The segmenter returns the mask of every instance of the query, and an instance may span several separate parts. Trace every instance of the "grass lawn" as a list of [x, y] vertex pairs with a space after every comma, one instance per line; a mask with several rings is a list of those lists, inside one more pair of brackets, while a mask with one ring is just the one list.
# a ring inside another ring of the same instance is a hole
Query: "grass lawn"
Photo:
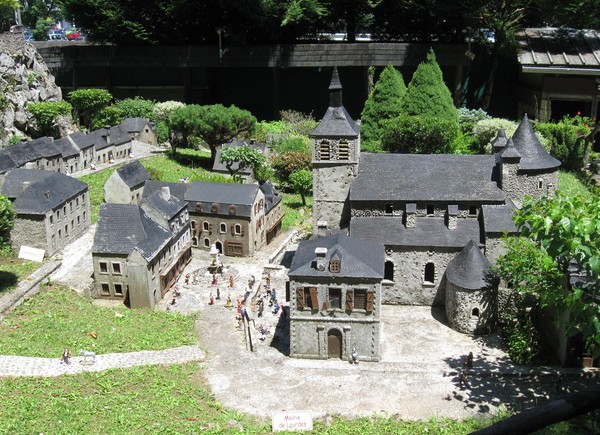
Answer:
[[282, 229], [285, 231], [295, 227], [308, 232], [312, 232], [312, 196], [306, 196], [306, 201], [307, 205], [303, 207], [301, 197], [299, 194], [293, 194], [283, 193], [283, 208], [285, 215], [282, 222]]
[[18, 259], [14, 253], [2, 252], [0, 255], [0, 296], [15, 289], [19, 281], [25, 278], [39, 266], [39, 263]]
[[581, 195], [584, 199], [591, 200], [593, 197], [593, 195], [575, 173], [563, 171], [559, 171], [559, 191], [568, 196], [572, 196]]
[[[0, 354], [58, 358], [63, 348], [69, 346], [75, 353], [79, 348], [92, 349], [97, 353], [127, 352], [145, 350], [157, 350], [198, 343], [194, 328], [196, 316], [186, 316], [175, 313], [141, 309], [131, 310], [124, 307], [111, 308], [94, 306], [91, 299], [79, 295], [67, 287], [56, 285], [46, 287], [35, 297], [27, 300], [8, 314], [0, 325]], [[96, 340], [91, 336], [91, 332], [98, 334]]]

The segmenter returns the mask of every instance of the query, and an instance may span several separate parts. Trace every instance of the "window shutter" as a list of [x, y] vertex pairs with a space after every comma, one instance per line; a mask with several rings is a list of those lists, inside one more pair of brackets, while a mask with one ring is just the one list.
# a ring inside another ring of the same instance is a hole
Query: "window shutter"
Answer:
[[303, 288], [299, 287], [301, 288], [296, 288], [296, 301], [297, 309], [300, 310], [304, 309], [304, 288]]
[[366, 311], [369, 312], [373, 312], [374, 307], [374, 303], [375, 293], [376, 292], [370, 291], [367, 294], [367, 298]]
[[318, 297], [317, 288], [313, 287], [310, 288], [310, 293], [312, 305], [312, 309], [318, 310]]
[[353, 295], [354, 297], [353, 292], [352, 290], [347, 290], [346, 293], [346, 310], [348, 311], [352, 311], [353, 307]]

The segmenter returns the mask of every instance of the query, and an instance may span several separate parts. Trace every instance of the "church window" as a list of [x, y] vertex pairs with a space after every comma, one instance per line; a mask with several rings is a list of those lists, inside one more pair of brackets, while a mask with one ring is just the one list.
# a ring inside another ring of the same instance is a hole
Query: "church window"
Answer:
[[319, 144], [320, 160], [330, 160], [331, 156], [330, 143], [327, 141], [323, 141]]
[[338, 145], [338, 159], [341, 160], [348, 160], [349, 158], [349, 146], [347, 142], [345, 141], [340, 141]]
[[386, 262], [385, 260], [384, 273], [384, 279], [386, 280], [393, 281], [394, 279], [394, 264], [392, 261], [388, 260]]
[[434, 283], [435, 279], [435, 264], [430, 262], [425, 265], [424, 277], [424, 281], [428, 283]]

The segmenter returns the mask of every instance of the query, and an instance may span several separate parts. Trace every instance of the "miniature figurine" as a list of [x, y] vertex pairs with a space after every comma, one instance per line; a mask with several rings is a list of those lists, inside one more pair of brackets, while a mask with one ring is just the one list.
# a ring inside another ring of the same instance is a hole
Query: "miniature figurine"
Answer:
[[68, 348], [65, 348], [63, 352], [62, 357], [63, 362], [67, 365], [70, 365], [71, 352], [70, 351]]
[[353, 347], [351, 355], [351, 363], [356, 364], [358, 364], [358, 352], [357, 352], [355, 347]]
[[212, 292], [210, 294], [209, 301], [209, 305], [214, 305], [215, 302]]
[[220, 289], [221, 288], [217, 287], [216, 296], [216, 300], [220, 300], [221, 299], [220, 294]]

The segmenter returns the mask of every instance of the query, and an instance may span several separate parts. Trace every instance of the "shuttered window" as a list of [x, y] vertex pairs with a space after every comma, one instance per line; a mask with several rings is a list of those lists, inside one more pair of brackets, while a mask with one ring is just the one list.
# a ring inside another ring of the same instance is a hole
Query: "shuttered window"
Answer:
[[296, 289], [296, 305], [298, 310], [303, 310], [305, 305], [305, 301], [304, 296], [305, 296], [303, 287], [301, 287]]
[[354, 299], [353, 290], [347, 290], [346, 293], [346, 310], [348, 311], [352, 311], [354, 307]]
[[313, 310], [318, 310], [319, 305], [318, 304], [318, 297], [317, 288], [313, 287], [312, 286], [309, 290], [310, 296], [310, 304]]
[[354, 292], [354, 303], [353, 305], [354, 309], [361, 310], [366, 310], [367, 304], [367, 291], [364, 289], [355, 289]]
[[373, 291], [369, 291], [368, 293], [367, 291], [367, 296], [366, 311], [369, 312], [369, 313], [374, 311], [374, 306], [375, 294]]

